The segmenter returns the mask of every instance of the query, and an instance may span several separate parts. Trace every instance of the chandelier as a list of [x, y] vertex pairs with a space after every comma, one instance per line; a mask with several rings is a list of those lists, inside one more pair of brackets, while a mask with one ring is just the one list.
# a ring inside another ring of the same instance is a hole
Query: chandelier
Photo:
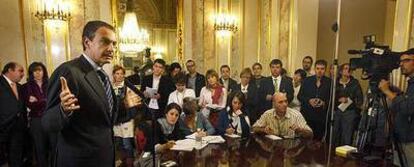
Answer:
[[71, 16], [69, 8], [69, 3], [65, 0], [38, 0], [36, 5], [36, 9], [35, 16], [36, 17], [42, 21], [47, 20], [56, 20], [67, 21], [69, 20]]
[[119, 48], [122, 53], [131, 54], [135, 54], [144, 50], [148, 46], [149, 36], [147, 30], [143, 29], [139, 29], [137, 18], [135, 13], [133, 12], [127, 12], [124, 18], [123, 26], [122, 27], [119, 34], [120, 39]]
[[236, 23], [236, 17], [228, 14], [218, 14], [215, 18], [214, 28], [220, 36], [221, 35], [228, 36], [237, 31], [238, 29]]

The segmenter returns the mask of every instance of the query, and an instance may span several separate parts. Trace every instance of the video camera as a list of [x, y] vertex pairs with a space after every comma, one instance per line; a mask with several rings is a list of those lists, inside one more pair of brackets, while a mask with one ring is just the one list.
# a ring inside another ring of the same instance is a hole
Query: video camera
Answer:
[[399, 68], [401, 52], [394, 52], [390, 50], [389, 46], [383, 46], [375, 44], [375, 36], [364, 36], [364, 42], [366, 45], [364, 50], [348, 50], [348, 54], [359, 54], [363, 56], [360, 58], [350, 58], [350, 69], [357, 69], [361, 68], [363, 72], [361, 79], [365, 80], [369, 79], [371, 84], [377, 85], [381, 79], [388, 79], [389, 74], [395, 69]]

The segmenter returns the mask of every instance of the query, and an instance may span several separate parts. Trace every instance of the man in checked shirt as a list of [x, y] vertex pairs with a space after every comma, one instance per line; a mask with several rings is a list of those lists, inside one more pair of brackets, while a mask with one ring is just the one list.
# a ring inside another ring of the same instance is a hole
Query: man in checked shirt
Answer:
[[288, 107], [288, 101], [285, 93], [276, 93], [273, 97], [273, 108], [268, 110], [262, 114], [260, 118], [253, 126], [253, 131], [256, 133], [261, 133], [275, 135], [280, 137], [289, 138], [297, 137], [308, 138], [313, 138], [313, 133], [311, 129], [307, 124], [300, 112]]

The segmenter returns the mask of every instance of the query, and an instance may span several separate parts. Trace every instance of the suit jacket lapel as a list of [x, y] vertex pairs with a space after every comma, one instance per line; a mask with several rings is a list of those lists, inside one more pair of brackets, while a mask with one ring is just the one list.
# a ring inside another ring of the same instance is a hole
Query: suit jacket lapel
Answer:
[[279, 92], [285, 92], [285, 85], [284, 87], [286, 79], [287, 78], [281, 77], [281, 81], [279, 87]]
[[[17, 102], [17, 98], [13, 92], [11, 87], [9, 83], [7, 82], [6, 78], [3, 77], [5, 76], [0, 76], [1, 80], [0, 79], [1, 83], [2, 84], [7, 88], [8, 92], [11, 97], [15, 97], [14, 98]], [[19, 90], [19, 88], [17, 89], [19, 94], [21, 93]], [[15, 85], [18, 87], [18, 84]]]
[[[105, 89], [104, 88], [99, 78], [97, 73], [87, 61], [84, 57], [81, 56], [80, 59], [83, 70], [84, 68], [85, 75], [84, 77], [90, 86], [98, 96], [102, 99], [106, 99]], [[110, 118], [109, 117], [109, 105], [107, 100], [99, 100], [102, 104], [104, 106], [106, 118], [108, 122], [112, 122]], [[113, 107], [116, 107], [114, 104]]]

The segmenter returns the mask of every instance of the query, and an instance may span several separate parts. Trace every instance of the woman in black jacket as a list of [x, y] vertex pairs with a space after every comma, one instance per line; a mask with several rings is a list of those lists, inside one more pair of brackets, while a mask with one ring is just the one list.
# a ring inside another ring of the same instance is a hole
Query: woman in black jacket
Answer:
[[361, 87], [358, 80], [352, 76], [352, 72], [348, 63], [344, 63], [339, 68], [339, 76], [337, 79], [336, 94], [337, 94], [335, 103], [336, 107], [335, 115], [334, 128], [334, 133], [335, 141], [334, 139], [336, 145], [348, 145], [352, 144], [352, 140], [353, 134], [356, 129], [358, 125], [360, 114], [360, 108], [363, 102], [363, 95]]
[[244, 107], [245, 103], [245, 97], [243, 93], [241, 92], [232, 92], [229, 96], [226, 109], [222, 110], [219, 114], [219, 120], [217, 130], [219, 135], [226, 135], [224, 134], [231, 135], [238, 135], [244, 137], [245, 137], [249, 136], [250, 132], [250, 121], [247, 112]]

